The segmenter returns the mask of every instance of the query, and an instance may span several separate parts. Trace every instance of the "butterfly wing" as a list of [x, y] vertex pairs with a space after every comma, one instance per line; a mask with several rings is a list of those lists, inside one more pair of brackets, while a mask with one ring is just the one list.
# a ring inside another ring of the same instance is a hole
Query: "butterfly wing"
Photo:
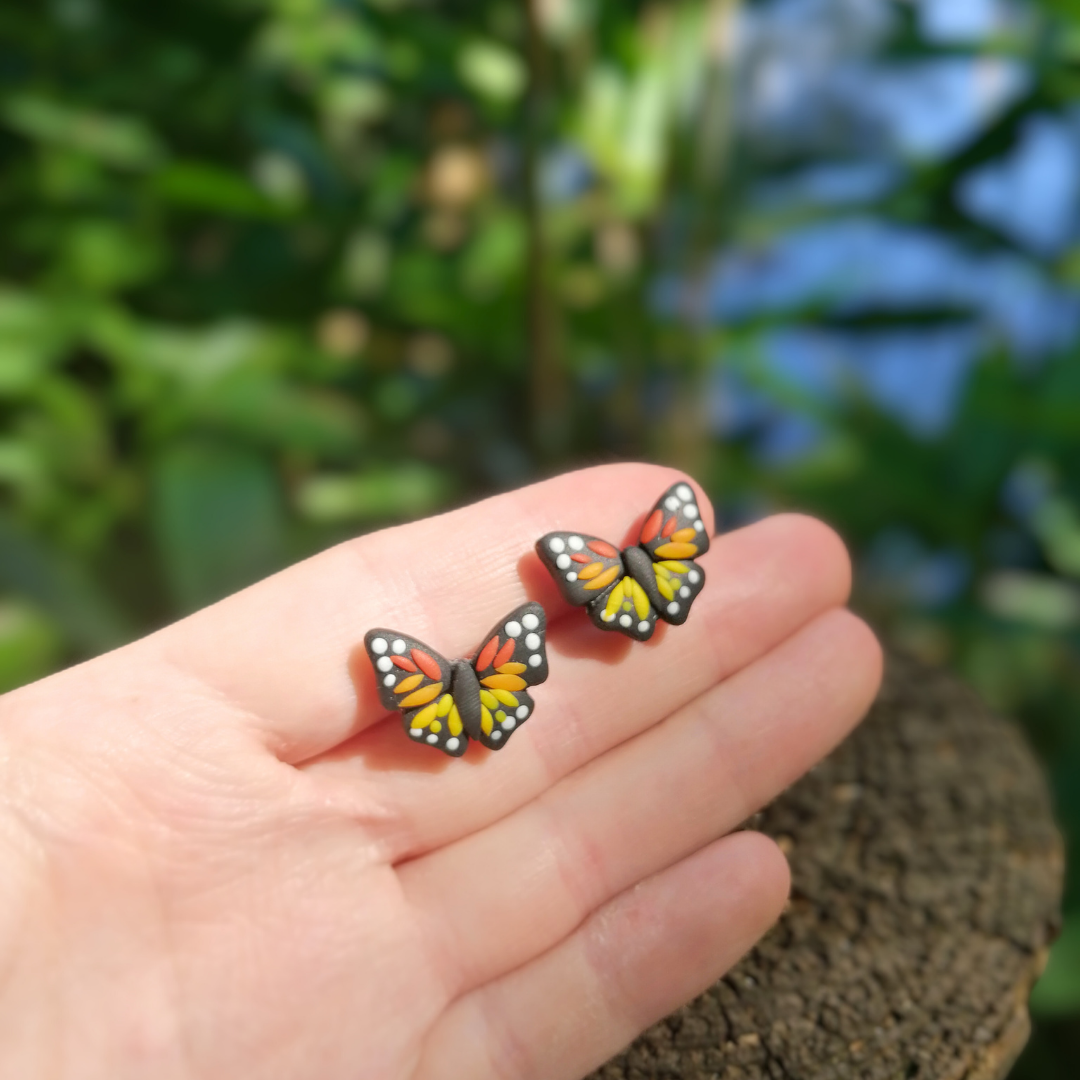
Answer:
[[701, 566], [691, 559], [678, 560], [670, 559], [651, 563], [641, 549], [637, 549], [641, 557], [633, 559], [628, 552], [627, 561], [635, 578], [640, 585], [659, 617], [674, 625], [680, 625], [686, 621], [693, 603], [704, 587], [705, 573]]
[[589, 613], [594, 625], [603, 630], [616, 630], [636, 640], [645, 641], [652, 637], [658, 616], [657, 609], [648, 594], [636, 580], [632, 567], [635, 551], [647, 565], [651, 565], [646, 555], [639, 549], [630, 548], [623, 553], [629, 572], [620, 578], [600, 597], [589, 606]]
[[459, 708], [451, 691], [452, 668], [450, 664], [438, 653], [418, 640], [391, 630], [373, 629], [365, 637], [365, 647], [376, 671], [380, 699], [385, 708], [401, 710], [405, 730], [414, 739], [439, 748], [451, 756], [462, 756], [469, 742]]
[[638, 541], [655, 562], [671, 560], [682, 561], [699, 557], [709, 549], [710, 543], [693, 491], [685, 481], [671, 486], [660, 498], [644, 522]]
[[643, 525], [639, 538], [640, 547], [654, 560], [650, 567], [641, 559], [627, 559], [628, 564], [633, 563], [632, 572], [661, 618], [678, 626], [686, 621], [692, 605], [704, 586], [705, 572], [693, 559], [708, 550], [710, 543], [693, 491], [686, 482], [673, 484], [659, 499]]
[[594, 602], [625, 574], [623, 559], [618, 549], [602, 540], [582, 533], [554, 532], [544, 536], [535, 544], [538, 555], [558, 585], [563, 597], [572, 605], [583, 606]]
[[461, 695], [463, 703], [462, 711], [469, 735], [494, 750], [505, 745], [511, 733], [532, 715], [534, 703], [526, 688], [543, 683], [549, 674], [546, 653], [546, 616], [541, 604], [530, 602], [514, 610], [487, 635], [471, 666], [478, 684], [478, 700], [475, 709], [464, 707], [465, 693]]

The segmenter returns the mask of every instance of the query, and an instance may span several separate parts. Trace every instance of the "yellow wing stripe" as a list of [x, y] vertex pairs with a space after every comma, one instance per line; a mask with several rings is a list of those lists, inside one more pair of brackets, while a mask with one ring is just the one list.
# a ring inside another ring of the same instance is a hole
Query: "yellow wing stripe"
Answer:
[[666, 600], [671, 601], [674, 599], [674, 589], [669, 576], [662, 576], [658, 573], [656, 577], [657, 588], [661, 594]]
[[585, 585], [584, 589], [591, 591], [597, 591], [602, 589], [614, 581], [620, 572], [621, 568], [617, 565], [610, 567]]
[[519, 674], [527, 670], [527, 666], [524, 663], [510, 662], [497, 667], [496, 671], [501, 674]]
[[696, 528], [689, 527], [677, 531], [672, 534], [671, 540], [677, 543], [685, 543], [693, 541], [696, 535]]
[[481, 727], [484, 734], [490, 736], [493, 729], [493, 721], [491, 713], [487, 707], [482, 705], [481, 714]]
[[494, 689], [494, 695], [499, 702], [506, 706], [514, 708], [518, 707], [519, 701], [514, 695], [503, 689]]
[[400, 702], [399, 706], [402, 710], [426, 704], [438, 696], [442, 692], [443, 684], [439, 682], [422, 688], [409, 695]]
[[463, 725], [456, 703], [453, 702], [447, 718], [448, 727], [452, 736], [460, 736], [463, 729]]
[[578, 574], [579, 580], [585, 581], [593, 579], [602, 572], [604, 568], [603, 563], [599, 562], [593, 562], [582, 569]]
[[656, 568], [665, 568], [667, 571], [678, 574], [684, 574], [688, 572], [689, 567], [683, 563], [675, 561], [668, 561], [655, 564]]
[[438, 715], [441, 717], [446, 716], [450, 711], [454, 704], [454, 700], [451, 694], [445, 694], [438, 703]]
[[607, 621], [611, 620], [624, 600], [630, 596], [628, 583], [632, 580], [627, 576], [613, 589], [605, 606], [604, 615]]
[[626, 579], [631, 581], [631, 597], [639, 620], [645, 620], [648, 616], [650, 604], [647, 595], [641, 586], [635, 581], [631, 579]]
[[410, 727], [414, 729], [420, 729], [428, 726], [437, 717], [437, 705], [433, 703], [426, 708], [422, 709], [411, 718]]

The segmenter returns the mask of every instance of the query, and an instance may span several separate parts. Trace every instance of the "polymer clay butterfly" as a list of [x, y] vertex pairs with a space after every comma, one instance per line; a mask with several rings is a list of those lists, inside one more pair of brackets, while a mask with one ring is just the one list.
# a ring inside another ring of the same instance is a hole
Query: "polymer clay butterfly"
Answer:
[[437, 652], [416, 639], [392, 630], [374, 629], [365, 634], [365, 647], [377, 673], [380, 698], [385, 708], [401, 710], [405, 731], [413, 738], [439, 748], [452, 757], [463, 755], [471, 738], [496, 751], [506, 744], [512, 732], [530, 717], [535, 704], [526, 689], [544, 682], [548, 676], [545, 611], [539, 604], [530, 602], [514, 610], [489, 633], [474, 660], [447, 660]]
[[637, 543], [620, 552], [604, 540], [581, 533], [552, 532], [538, 540], [535, 550], [558, 584], [564, 598], [575, 606], [586, 606], [593, 623], [601, 629], [618, 631], [639, 641], [649, 640], [659, 618], [677, 626], [685, 622], [694, 601], [704, 586], [705, 573], [693, 558], [708, 551], [710, 544], [692, 489], [684, 481], [673, 485], [662, 495], [643, 524]]

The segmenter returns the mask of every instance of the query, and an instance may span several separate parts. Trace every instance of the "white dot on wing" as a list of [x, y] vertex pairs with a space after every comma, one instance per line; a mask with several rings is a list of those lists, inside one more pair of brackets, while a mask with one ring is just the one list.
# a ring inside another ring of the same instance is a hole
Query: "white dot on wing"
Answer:
[[695, 521], [694, 526], [695, 530], [699, 532], [704, 533], [705, 530], [703, 521], [699, 519], [700, 520]]
[[508, 731], [513, 730], [517, 722], [514, 716], [508, 716], [500, 722], [503, 728]]
[[567, 543], [570, 548], [576, 551], [583, 549], [584, 543], [581, 537], [575, 535], [568, 538]]
[[406, 649], [406, 643], [400, 638], [394, 640], [392, 647], [393, 651], [398, 654], [404, 653]]
[[396, 675], [390, 674], [384, 678], [383, 682], [385, 686], [390, 687], [394, 686], [396, 682]]
[[379, 670], [385, 673], [391, 671], [393, 665], [391, 659], [386, 656], [382, 656], [376, 661], [376, 665]]
[[566, 575], [566, 580], [572, 583], [578, 580], [578, 576], [576, 572], [571, 572]]
[[438, 740], [438, 734], [432, 733], [427, 736], [427, 742], [431, 744], [435, 744]]
[[542, 657], [538, 654], [534, 654], [529, 657], [528, 662], [530, 666], [537, 667], [541, 665], [542, 661]]
[[667, 610], [668, 614], [674, 615], [678, 613], [680, 609], [680, 605], [676, 602], [672, 602], [667, 605]]
[[521, 635], [522, 629], [520, 623], [512, 620], [505, 624], [505, 631], [509, 637], [516, 638]]
[[556, 561], [556, 566], [561, 570], [565, 570], [570, 566], [572, 561], [569, 555], [564, 553], [559, 555]]
[[676, 489], [676, 493], [682, 500], [689, 501], [694, 497], [692, 491], [687, 484], [681, 484]]
[[525, 638], [525, 644], [528, 649], [535, 650], [540, 647], [540, 638], [538, 634], [534, 633], [529, 633]]
[[459, 739], [451, 737], [453, 738], [448, 739], [446, 743], [446, 750], [454, 751], [458, 748], [459, 744]]
[[562, 553], [565, 549], [565, 541], [560, 537], [554, 537], [549, 542], [549, 549], [556, 554]]
[[377, 637], [371, 640], [370, 646], [371, 650], [377, 655], [381, 655], [385, 653], [387, 649], [387, 644], [384, 638]]
[[539, 625], [539, 617], [530, 611], [522, 617], [522, 625], [528, 630], [535, 630]]
[[668, 510], [672, 511], [676, 511], [680, 505], [679, 499], [672, 495], [665, 500], [665, 505]]
[[698, 514], [698, 507], [694, 504], [689, 504], [684, 507], [684, 512], [688, 518], [697, 518]]
[[625, 627], [629, 627], [632, 623], [632, 618], [628, 615], [625, 614], [620, 617], [619, 621], [621, 626]]
[[681, 598], [685, 599], [691, 596], [691, 591], [689, 587], [683, 586], [680, 590], [679, 594]]
[[490, 738], [494, 741], [499, 741], [502, 737], [502, 732], [498, 730], [494, 730], [491, 734]]
[[698, 571], [694, 570], [690, 570], [688, 574], [688, 580], [693, 584], [697, 584], [700, 579], [700, 575]]
[[643, 620], [637, 625], [638, 632], [643, 634], [648, 632], [651, 624], [647, 620]]
[[423, 733], [423, 729], [419, 728], [410, 728], [410, 735], [416, 738], [421, 737]]
[[610, 622], [614, 620], [615, 616], [614, 613], [610, 613], [606, 611], [602, 614], [602, 619], [606, 622]]
[[523, 721], [529, 714], [529, 707], [522, 704], [516, 711], [516, 718]]

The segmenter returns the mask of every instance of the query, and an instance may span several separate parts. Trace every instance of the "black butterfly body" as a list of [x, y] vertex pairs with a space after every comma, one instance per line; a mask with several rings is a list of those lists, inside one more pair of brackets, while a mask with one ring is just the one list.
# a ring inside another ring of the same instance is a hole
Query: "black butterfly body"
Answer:
[[463, 755], [471, 738], [496, 751], [506, 744], [511, 734], [532, 715], [534, 703], [526, 688], [543, 683], [548, 675], [545, 610], [538, 604], [530, 602], [512, 611], [486, 637], [474, 661], [448, 660], [418, 640], [392, 630], [374, 629], [365, 634], [365, 647], [376, 671], [380, 698], [385, 708], [401, 710], [405, 731], [414, 739], [439, 748], [452, 757]]
[[688, 617], [692, 604], [704, 586], [705, 572], [693, 559], [709, 550], [710, 543], [693, 491], [686, 482], [678, 482], [659, 498], [640, 531], [638, 543], [620, 551], [604, 540], [582, 533], [552, 532], [538, 540], [535, 550], [557, 583], [566, 601], [576, 606], [586, 606], [593, 623], [602, 630], [615, 630], [639, 641], [649, 640], [659, 619], [680, 626]]

